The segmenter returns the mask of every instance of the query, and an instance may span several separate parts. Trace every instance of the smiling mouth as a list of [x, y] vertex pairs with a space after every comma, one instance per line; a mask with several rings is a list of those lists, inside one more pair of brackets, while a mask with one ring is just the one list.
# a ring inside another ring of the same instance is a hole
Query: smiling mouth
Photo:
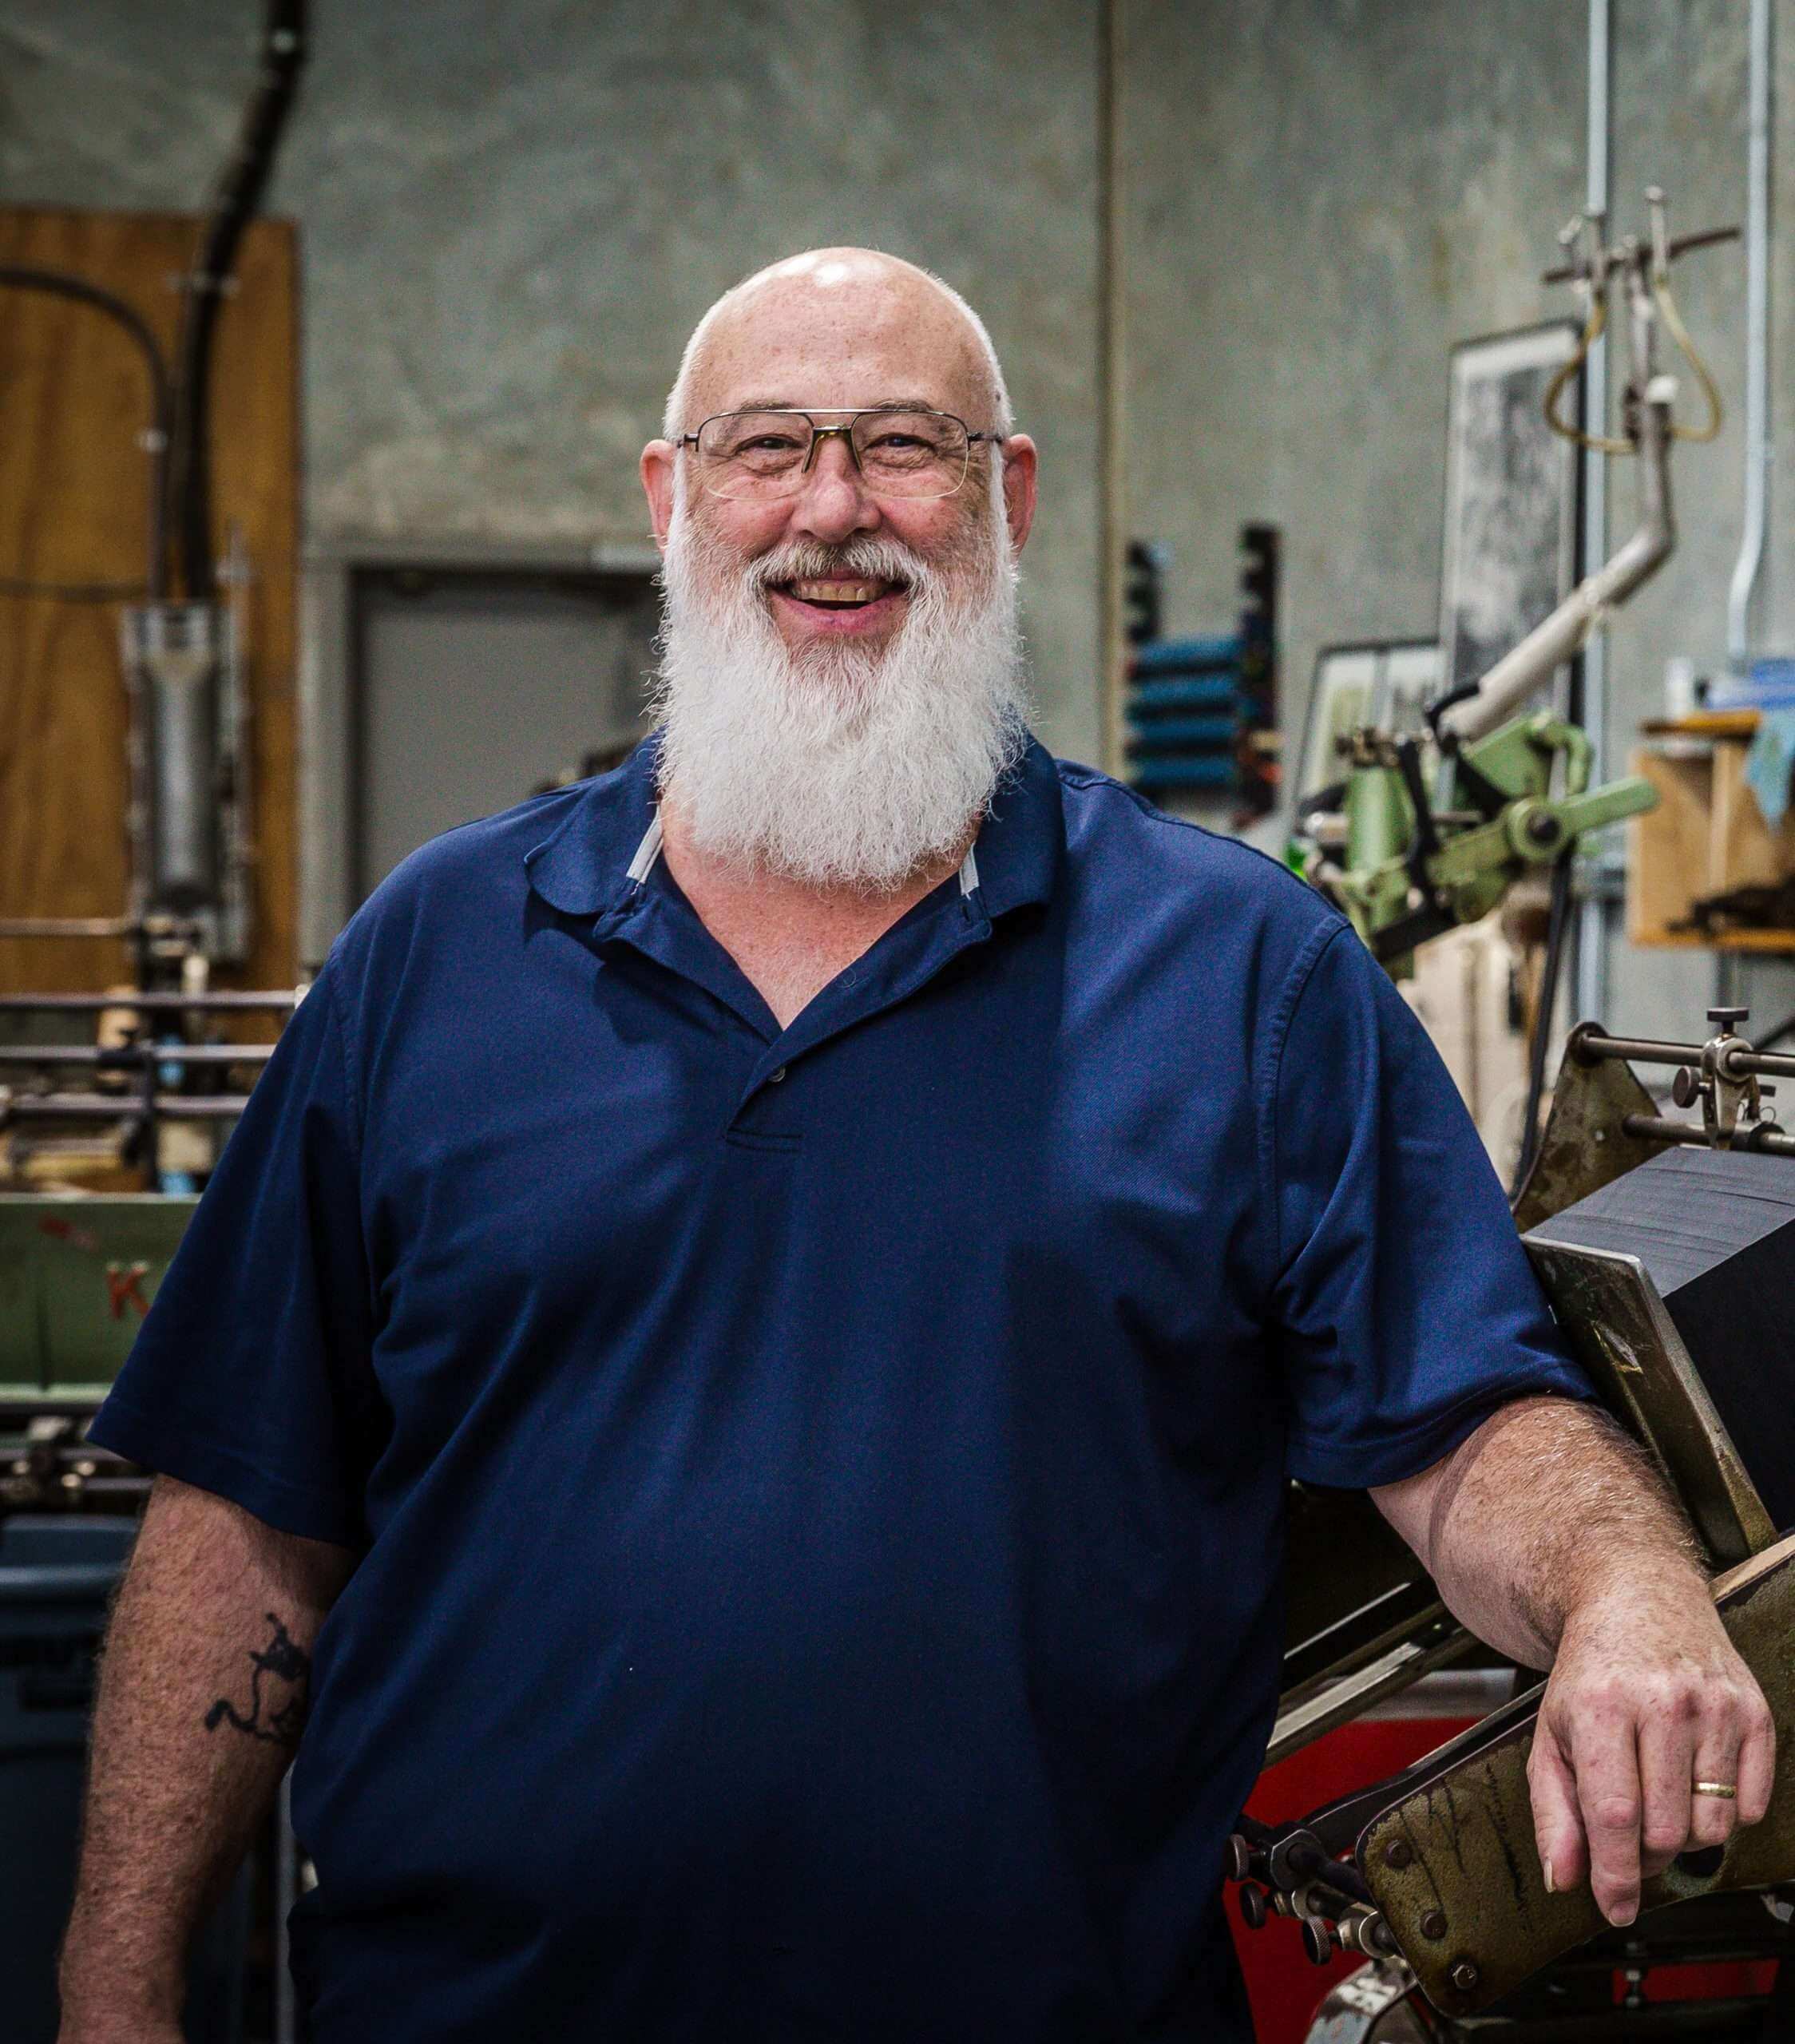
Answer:
[[885, 598], [905, 592], [906, 585], [901, 582], [865, 578], [826, 577], [822, 578], [800, 578], [771, 585], [778, 593], [818, 611], [839, 612], [862, 609]]

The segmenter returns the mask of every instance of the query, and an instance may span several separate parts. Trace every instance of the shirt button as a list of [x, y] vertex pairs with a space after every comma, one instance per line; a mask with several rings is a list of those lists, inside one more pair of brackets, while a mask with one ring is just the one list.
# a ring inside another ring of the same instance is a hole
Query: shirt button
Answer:
[[768, 1083], [776, 1083], [783, 1081], [787, 1077], [787, 1068], [782, 1065], [770, 1074]]

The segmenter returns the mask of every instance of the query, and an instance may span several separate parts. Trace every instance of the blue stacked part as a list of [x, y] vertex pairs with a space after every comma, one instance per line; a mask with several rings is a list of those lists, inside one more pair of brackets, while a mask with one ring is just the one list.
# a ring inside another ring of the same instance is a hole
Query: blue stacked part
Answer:
[[1163, 675], [1181, 675], [1211, 671], [1231, 675], [1238, 672], [1243, 648], [1242, 639], [1236, 634], [1221, 637], [1162, 640], [1136, 647], [1131, 656], [1131, 674], [1140, 677]]
[[1238, 750], [1246, 711], [1242, 673], [1244, 642], [1239, 636], [1160, 640], [1139, 646], [1131, 655], [1124, 713], [1128, 734], [1126, 749], [1131, 783], [1145, 792], [1230, 788], [1238, 781]]

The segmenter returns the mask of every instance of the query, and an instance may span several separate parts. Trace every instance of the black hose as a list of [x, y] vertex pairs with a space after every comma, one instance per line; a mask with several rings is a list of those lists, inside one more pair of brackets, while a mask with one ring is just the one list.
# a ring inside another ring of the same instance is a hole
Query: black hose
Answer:
[[211, 539], [209, 421], [209, 376], [218, 309], [232, 275], [244, 232], [261, 201], [305, 60], [305, 0], [270, 0], [262, 40], [260, 77], [220, 181], [187, 286], [179, 349], [179, 376], [170, 486], [188, 597], [195, 602], [211, 600], [216, 574]]
[[1511, 1202], [1518, 1195], [1537, 1154], [1547, 1048], [1551, 1034], [1568, 923], [1574, 850], [1567, 846], [1552, 869], [1546, 950], [1529, 1052], [1529, 1082], [1520, 1151], [1509, 1193]]
[[141, 592], [125, 584], [61, 584], [8, 577], [0, 584], [5, 593], [66, 596], [78, 600], [106, 600], [115, 596], [146, 593], [155, 601], [166, 592], [166, 527], [167, 479], [172, 406], [168, 371], [157, 338], [139, 314], [121, 297], [80, 277], [60, 271], [9, 264], [0, 266], [0, 287], [45, 292], [90, 306], [109, 316], [130, 335], [143, 357], [150, 384], [149, 513], [145, 586]]

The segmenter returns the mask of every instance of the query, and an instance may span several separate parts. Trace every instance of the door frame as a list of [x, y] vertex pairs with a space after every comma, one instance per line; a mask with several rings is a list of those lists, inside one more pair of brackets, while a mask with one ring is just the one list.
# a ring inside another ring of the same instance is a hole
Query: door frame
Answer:
[[644, 543], [513, 541], [468, 537], [411, 538], [349, 534], [307, 549], [303, 561], [297, 719], [299, 834], [298, 953], [303, 969], [315, 969], [355, 908], [361, 768], [358, 743], [362, 682], [356, 608], [356, 577], [362, 573], [409, 568], [452, 574], [547, 574], [568, 576], [652, 577], [660, 569], [657, 550]]

